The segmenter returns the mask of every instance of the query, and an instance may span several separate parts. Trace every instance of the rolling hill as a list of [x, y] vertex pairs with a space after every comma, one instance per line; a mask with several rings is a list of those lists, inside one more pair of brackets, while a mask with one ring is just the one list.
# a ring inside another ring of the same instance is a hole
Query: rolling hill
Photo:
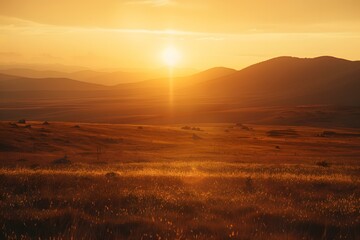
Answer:
[[45, 70], [37, 70], [25, 68], [13, 68], [9, 69], [0, 70], [1, 74], [11, 75], [29, 78], [67, 78], [85, 82], [97, 84], [110, 86], [122, 83], [127, 83], [146, 80], [147, 78], [144, 74], [118, 71], [112, 72], [102, 72], [90, 70], [84, 70], [72, 72], [65, 72]]
[[279, 57], [250, 66], [231, 75], [207, 81], [194, 85], [182, 90], [198, 96], [217, 97], [228, 97], [234, 100], [243, 100], [247, 98], [256, 98], [260, 100], [260, 103], [287, 104], [343, 104], [360, 105], [360, 61], [352, 61], [324, 56], [326, 57], [310, 58]]
[[[222, 77], [228, 76], [237, 72], [236, 70], [230, 68], [220, 67], [214, 67], [198, 73], [189, 76], [183, 77], [172, 77], [173, 85], [174, 89], [182, 89], [186, 87], [193, 86], [193, 85], [205, 82]], [[132, 89], [137, 89], [142, 91], [151, 89], [151, 91], [159, 92], [163, 92], [169, 88], [169, 77], [166, 78], [152, 79], [144, 81], [127, 84], [120, 84], [115, 87], [118, 89], [125, 89], [123, 88]]]
[[88, 83], [83, 82], [71, 79], [63, 78], [30, 78], [22, 77], [0, 74], [0, 87], [1, 91], [84, 91], [103, 90], [107, 89], [107, 87], [100, 85]]
[[247, 67], [238, 71], [226, 68], [213, 68], [187, 77], [173, 78], [174, 88], [173, 101], [169, 105], [169, 78], [163, 78], [113, 86], [106, 86], [88, 83], [66, 78], [29, 78], [0, 74], [0, 119], [4, 120], [24, 118], [37, 120], [102, 122], [119, 123], [165, 123], [216, 122], [236, 122], [291, 125], [315, 125], [319, 126], [328, 125], [360, 127], [360, 62], [328, 57], [309, 58], [279, 57]]
[[[229, 68], [219, 67], [209, 69], [190, 76], [173, 78], [174, 91], [179, 95], [191, 97], [228, 98], [232, 101], [243, 101], [247, 99], [257, 99], [259, 103], [286, 104], [345, 104], [360, 105], [360, 96], [359, 92], [360, 82], [360, 62], [324, 56], [325, 57], [309, 58], [279, 57], [258, 63], [238, 71]], [[163, 78], [116, 85], [113, 88], [87, 82], [108, 82], [122, 77], [128, 81], [134, 81], [135, 76], [127, 75], [122, 72], [104, 73], [89, 70], [70, 73], [64, 73], [53, 71], [40, 71], [25, 69], [12, 69], [4, 72], [33, 76], [37, 78], [15, 76], [10, 74], [0, 74], [1, 91], [26, 91], [49, 90], [56, 91], [79, 90], [96, 90], [131, 91], [132, 95], [143, 96], [147, 91], [153, 95], [166, 93], [169, 86], [169, 78]], [[67, 74], [73, 77], [59, 77]], [[85, 79], [80, 81], [77, 79]]]
[[[141, 82], [145, 81], [149, 79], [157, 79], [165, 77], [168, 75], [168, 70], [164, 68], [150, 70], [140, 69], [124, 71], [114, 70], [102, 70], [98, 71], [86, 69], [71, 72], [65, 71], [46, 70], [21, 67], [12, 67], [6, 68], [6, 66], [0, 66], [0, 74], [10, 75], [23, 77], [30, 78], [67, 78], [85, 82], [109, 86], [114, 86], [114, 85], [130, 83]], [[176, 68], [174, 72], [174, 77], [186, 76], [195, 71], [191, 69], [181, 68]]]
[[4, 69], [0, 70], [1, 75], [2, 74], [16, 76], [30, 78], [61, 78], [68, 77], [68, 74], [70, 73], [57, 71], [49, 70], [38, 70], [26, 68], [11, 68], [9, 69]]

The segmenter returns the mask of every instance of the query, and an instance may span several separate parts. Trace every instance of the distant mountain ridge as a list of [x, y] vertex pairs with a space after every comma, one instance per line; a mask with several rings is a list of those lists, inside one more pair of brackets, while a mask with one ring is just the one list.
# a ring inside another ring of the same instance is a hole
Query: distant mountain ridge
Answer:
[[194, 95], [200, 95], [217, 97], [247, 98], [246, 96], [255, 97], [278, 104], [282, 101], [288, 101], [283, 103], [311, 104], [314, 103], [331, 104], [348, 104], [355, 103], [360, 105], [360, 62], [325, 56], [324, 57], [310, 58], [280, 57], [261, 62], [240, 70], [233, 74], [216, 79], [210, 80], [187, 88], [186, 91], [190, 92]]
[[[214, 99], [227, 99], [234, 102], [240, 102], [246, 104], [253, 103], [269, 105], [323, 104], [348, 105], [360, 105], [360, 62], [325, 56], [313, 58], [300, 58], [283, 56], [267, 60], [250, 66], [238, 71], [233, 69], [222, 67], [216, 67], [185, 77], [172, 78], [175, 95], [191, 98], [204, 97]], [[0, 91], [44, 91], [48, 90], [55, 91], [72, 91], [103, 90], [120, 91], [122, 95], [142, 96], [149, 95], [161, 97], [169, 93], [169, 78], [156, 79], [118, 85], [111, 87], [61, 77], [31, 78], [0, 74]], [[81, 71], [76, 74], [97, 75], [92, 72], [86, 71]], [[58, 72], [48, 71], [47, 74], [54, 76]]]
[[[168, 88], [169, 78], [172, 78], [173, 84], [175, 89], [193, 85], [199, 83], [205, 82], [209, 80], [216, 79], [221, 77], [228, 76], [237, 72], [235, 69], [228, 68], [224, 67], [215, 67], [197, 73], [195, 74], [183, 77], [175, 77], [169, 76], [165, 78], [155, 79], [151, 79], [144, 81], [140, 82], [136, 82], [132, 84], [128, 85], [132, 88], [139, 88], [137, 89], [146, 88], [151, 88], [149, 89], [158, 88]], [[116, 86], [121, 89], [124, 85], [120, 84]]]
[[142, 124], [215, 122], [222, 123], [229, 122], [280, 124], [285, 125], [305, 125], [353, 127], [360, 127], [360, 62], [325, 56], [313, 58], [278, 57], [252, 65], [241, 70], [237, 70], [220, 67], [214, 68], [185, 77], [163, 78], [109, 86], [94, 84], [66, 78], [31, 78], [0, 74], [0, 120], [14, 120], [22, 118], [55, 121], [74, 121]]
[[72, 72], [67, 72], [40, 70], [36, 70], [24, 68], [13, 68], [7, 69], [0, 70], [0, 73], [8, 75], [13, 75], [21, 77], [32, 78], [67, 78], [85, 82], [90, 83], [112, 86], [120, 83], [124, 83], [140, 81], [146, 79], [146, 77], [140, 73], [135, 73], [118, 71], [114, 72], [101, 72], [90, 70], [83, 70]]
[[107, 89], [107, 87], [100, 85], [83, 82], [71, 79], [63, 78], [30, 78], [0, 74], [0, 91], [84, 91], [103, 90]]
[[[165, 69], [159, 69], [144, 71], [146, 70], [130, 71], [121, 71], [117, 70], [107, 71], [98, 71], [86, 69], [75, 71], [69, 72], [65, 71], [43, 70], [19, 67], [6, 68], [6, 67], [0, 65], [0, 74], [12, 75], [21, 77], [32, 78], [67, 78], [85, 82], [103, 85], [110, 86], [127, 83], [131, 83], [143, 81], [151, 79], [156, 79], [160, 77], [164, 77], [168, 75], [168, 71]], [[180, 69], [176, 69], [174, 76], [186, 76], [190, 72], [194, 72], [189, 69], [182, 69], [178, 68]]]

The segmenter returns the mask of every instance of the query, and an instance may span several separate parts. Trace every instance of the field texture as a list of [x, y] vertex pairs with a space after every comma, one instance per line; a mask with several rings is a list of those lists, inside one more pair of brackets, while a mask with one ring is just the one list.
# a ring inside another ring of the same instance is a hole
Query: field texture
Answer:
[[167, 126], [63, 123], [57, 122], [30, 122], [23, 124], [0, 122], [0, 239], [210, 239], [360, 239], [360, 131], [356, 129], [326, 129], [322, 128], [229, 124], [171, 125]]

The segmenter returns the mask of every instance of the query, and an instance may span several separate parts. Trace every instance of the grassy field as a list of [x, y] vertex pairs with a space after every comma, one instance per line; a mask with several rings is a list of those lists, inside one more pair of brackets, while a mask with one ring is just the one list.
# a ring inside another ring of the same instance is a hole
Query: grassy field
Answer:
[[49, 126], [36, 121], [25, 124], [12, 124], [0, 122], [0, 239], [211, 239], [360, 239], [360, 130], [344, 128], [330, 129], [303, 127], [247, 125], [238, 124], [158, 125], [89, 124], [50, 122]]

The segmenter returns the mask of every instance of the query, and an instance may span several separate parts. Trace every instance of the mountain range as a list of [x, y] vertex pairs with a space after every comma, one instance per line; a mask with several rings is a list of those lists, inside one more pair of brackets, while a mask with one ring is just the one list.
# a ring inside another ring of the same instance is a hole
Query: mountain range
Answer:
[[[34, 68], [18, 67], [12, 67], [0, 66], [0, 74], [11, 75], [28, 78], [65, 78], [97, 84], [108, 86], [112, 86], [125, 83], [130, 83], [144, 81], [149, 79], [165, 77], [168, 75], [168, 70], [163, 68], [157, 69], [146, 70], [140, 69], [136, 71], [135, 70], [129, 71], [121, 71], [117, 70], [113, 71], [98, 71], [86, 69], [83, 69], [75, 71], [65, 71], [47, 70]], [[194, 73], [195, 70], [191, 69], [181, 68], [177, 68], [175, 72], [175, 76], [184, 76], [190, 73]]]
[[[170, 117], [185, 121], [225, 121], [237, 119], [249, 114], [249, 109], [253, 107], [260, 108], [311, 106], [360, 107], [360, 61], [351, 61], [328, 56], [312, 58], [279, 57], [255, 64], [240, 70], [221, 67], [212, 68], [186, 77], [168, 77], [149, 79], [141, 77], [137, 80], [126, 81], [126, 75], [119, 74], [124, 77], [118, 81], [125, 83], [108, 86], [83, 80], [76, 80], [81, 78], [56, 77], [57, 73], [53, 71], [44, 72], [23, 70], [0, 71], [0, 103], [3, 109], [0, 119], [8, 119], [16, 116], [34, 117], [35, 110], [31, 108], [25, 112], [17, 111], [8, 107], [15, 100], [19, 106], [21, 101], [33, 102], [37, 109], [44, 107], [42, 111], [48, 119], [63, 120], [77, 120], [81, 117], [95, 121], [112, 121], [123, 122], [142, 121], [146, 119], [166, 119]], [[87, 70], [69, 74], [73, 76], [87, 75], [87, 79], [99, 77], [98, 72], [92, 72]], [[330, 117], [320, 115], [325, 111], [317, 109], [315, 114], [317, 119], [325, 120]], [[61, 113], [49, 108], [45, 100], [52, 103], [58, 108], [64, 109]], [[169, 100], [170, 84], [172, 88], [172, 111], [169, 110]], [[275, 119], [267, 115], [272, 112], [268, 110], [266, 114], [261, 113], [263, 117]], [[23, 75], [36, 76], [40, 78], [13, 75], [21, 73]], [[258, 109], [252, 115], [256, 115], [263, 111]], [[64, 107], [64, 102], [68, 103], [71, 107]], [[302, 118], [310, 118], [305, 113]], [[279, 113], [278, 119], [284, 116]], [[332, 110], [326, 110], [329, 115]], [[247, 114], [243, 115], [246, 107]], [[56, 98], [61, 100], [53, 101]]]
[[339, 104], [360, 105], [360, 62], [347, 60], [324, 56], [325, 57], [309, 58], [279, 57], [253, 65], [229, 75], [204, 82], [187, 89], [191, 93], [197, 95], [229, 97], [230, 98], [254, 98], [263, 99], [267, 102], [273, 102], [277, 104]]

